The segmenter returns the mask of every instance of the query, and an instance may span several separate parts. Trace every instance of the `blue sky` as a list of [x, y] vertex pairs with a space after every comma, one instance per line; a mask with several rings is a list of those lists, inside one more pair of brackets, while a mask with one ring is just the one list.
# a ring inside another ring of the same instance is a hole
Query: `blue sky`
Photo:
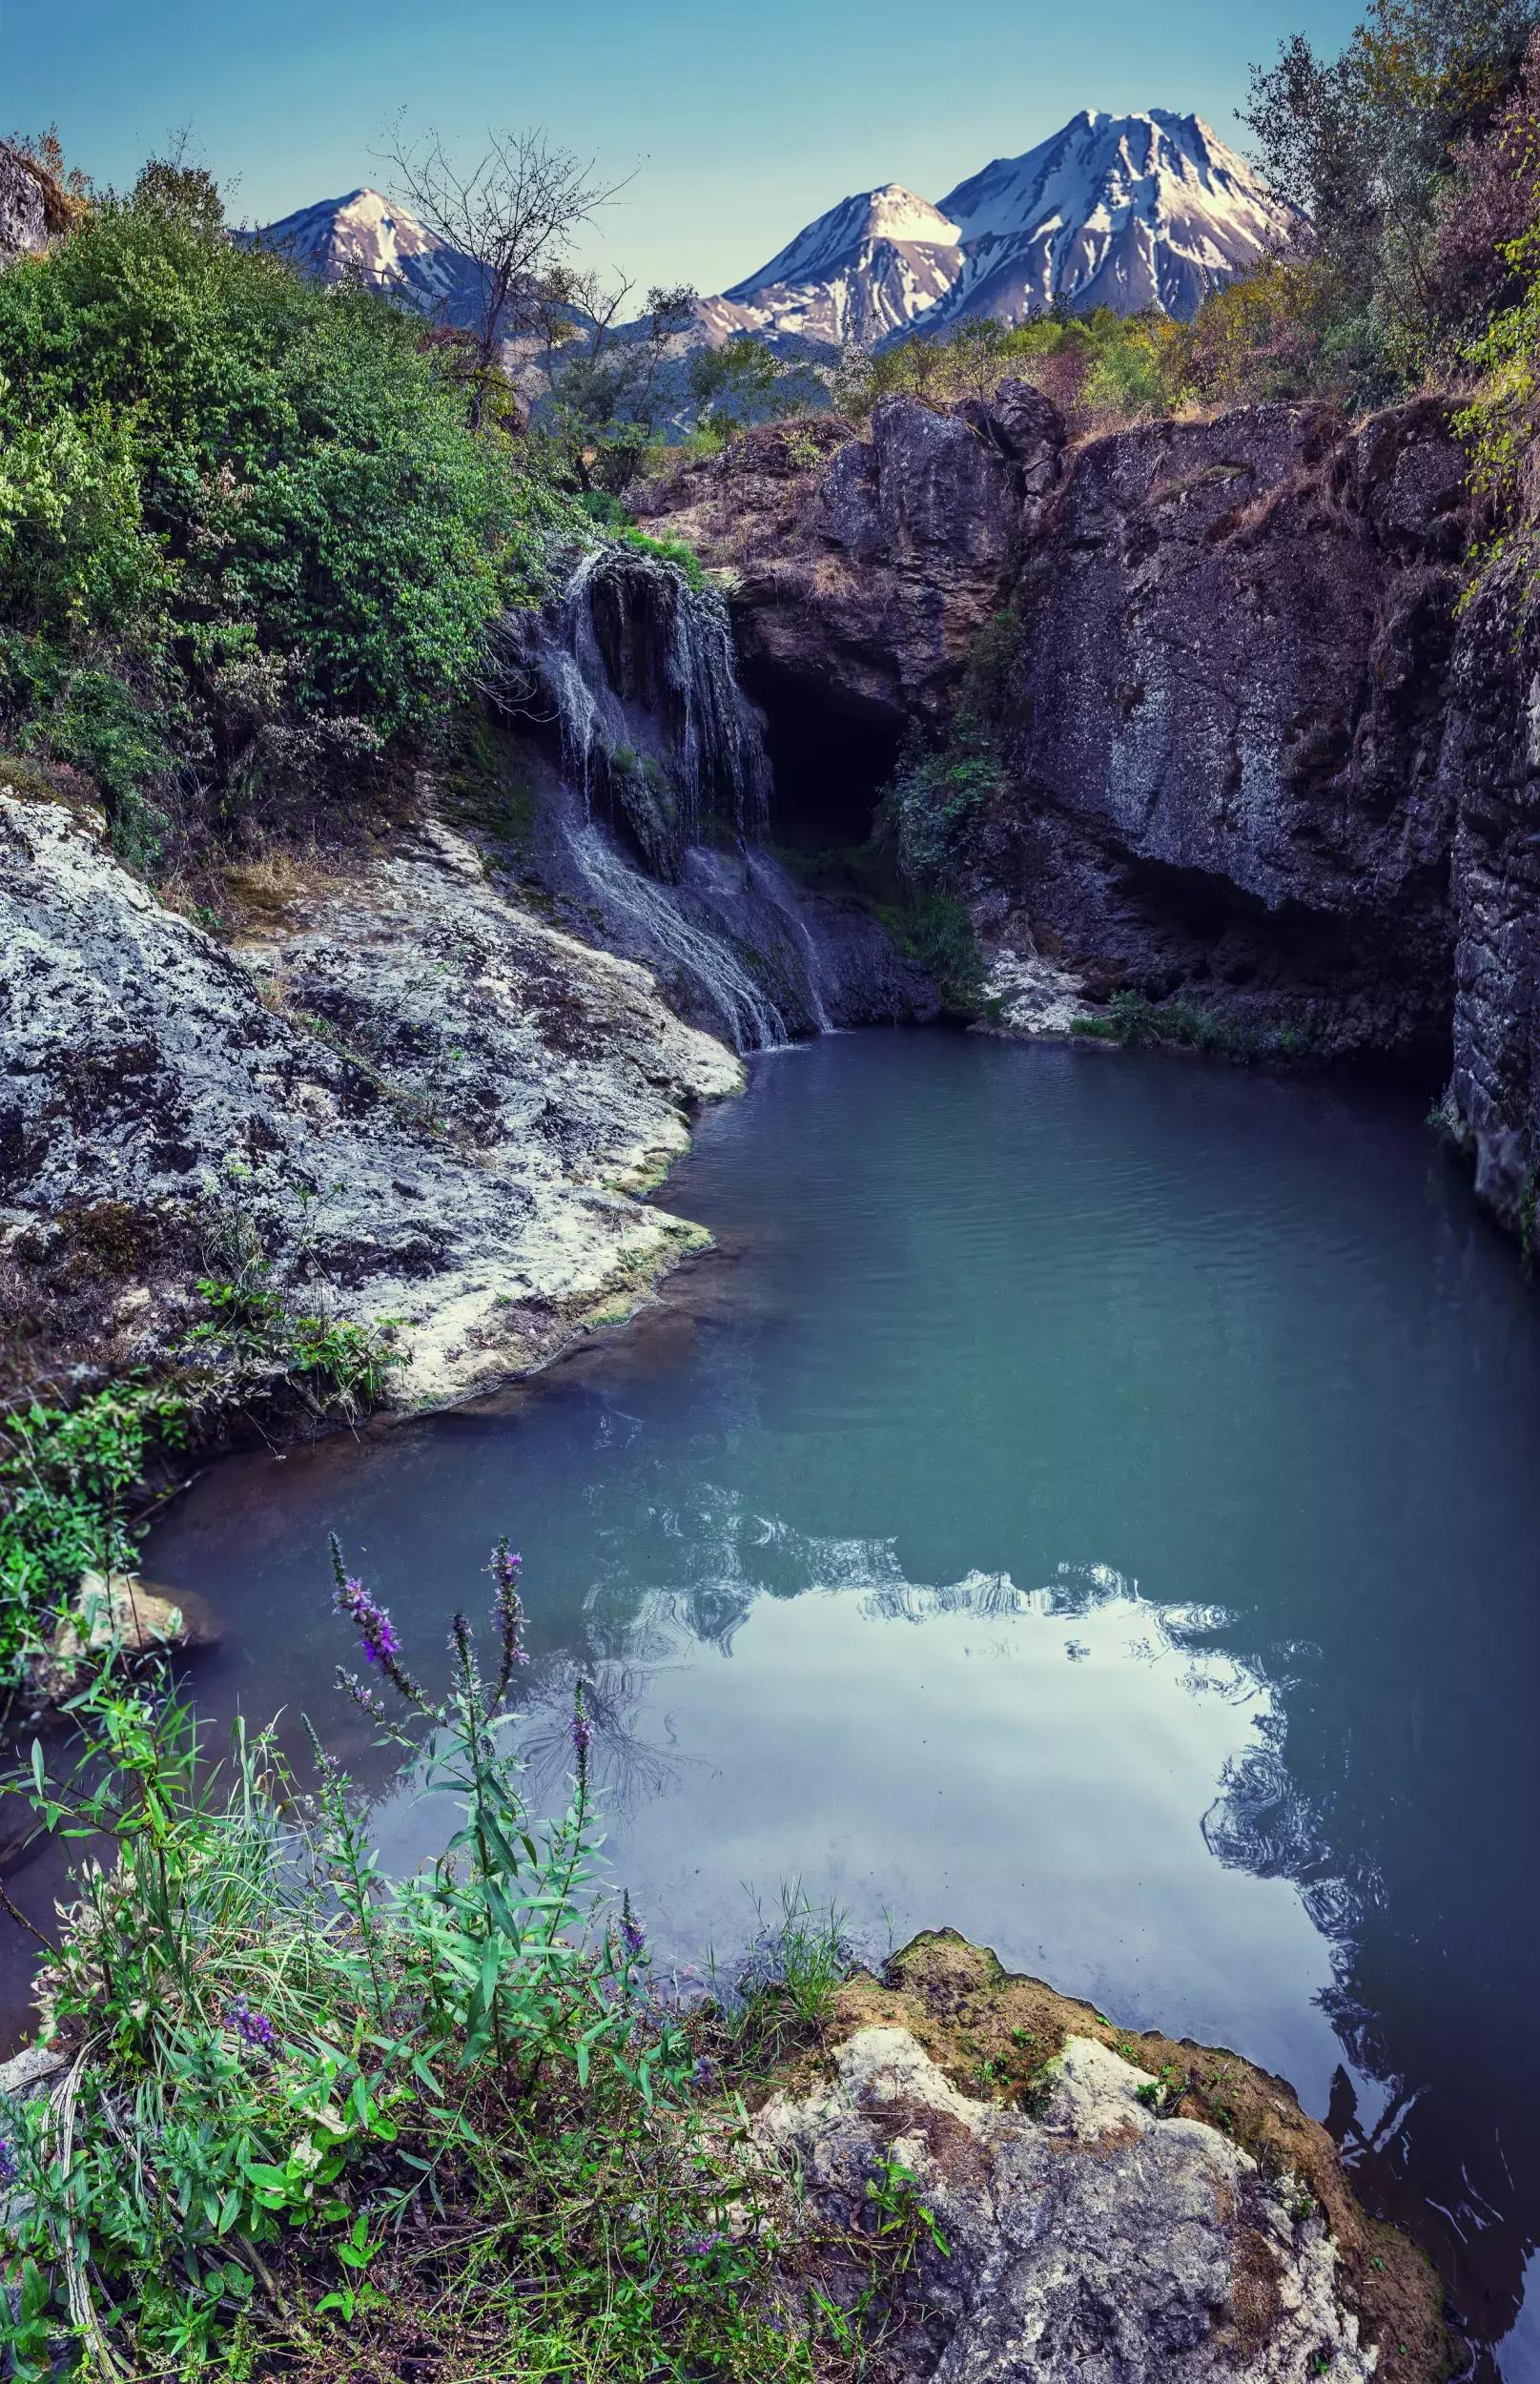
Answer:
[[1251, 61], [1295, 29], [1335, 48], [1359, 11], [1335, 0], [1096, 0], [1095, 7], [1032, 0], [766, 0], [756, 7], [694, 0], [0, 0], [0, 132], [57, 123], [69, 154], [101, 180], [127, 182], [145, 154], [184, 123], [231, 196], [232, 215], [260, 221], [389, 175], [377, 153], [396, 109], [470, 146], [487, 123], [543, 123], [556, 139], [635, 179], [586, 240], [586, 257], [646, 280], [684, 278], [709, 292], [760, 265], [803, 223], [850, 192], [893, 178], [934, 198], [992, 157], [1027, 149], [1082, 106], [1194, 108], [1232, 139]]

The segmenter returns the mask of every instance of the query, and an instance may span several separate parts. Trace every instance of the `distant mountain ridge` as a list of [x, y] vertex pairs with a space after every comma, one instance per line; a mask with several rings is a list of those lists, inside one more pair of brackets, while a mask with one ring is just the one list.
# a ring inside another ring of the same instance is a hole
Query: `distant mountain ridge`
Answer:
[[[808, 224], [764, 266], [719, 295], [701, 299], [683, 345], [718, 344], [746, 332], [798, 350], [877, 343], [915, 327], [940, 331], [968, 317], [992, 316], [1015, 324], [1060, 300], [1081, 312], [1104, 304], [1124, 315], [1152, 307], [1188, 319], [1208, 293], [1299, 235], [1304, 219], [1199, 116], [1160, 109], [1114, 115], [1087, 108], [1037, 148], [989, 164], [934, 204], [895, 181], [845, 198]], [[355, 273], [449, 323], [469, 323], [481, 310], [481, 269], [399, 206], [366, 187], [302, 210], [246, 236], [282, 247], [318, 278], [336, 281]]]

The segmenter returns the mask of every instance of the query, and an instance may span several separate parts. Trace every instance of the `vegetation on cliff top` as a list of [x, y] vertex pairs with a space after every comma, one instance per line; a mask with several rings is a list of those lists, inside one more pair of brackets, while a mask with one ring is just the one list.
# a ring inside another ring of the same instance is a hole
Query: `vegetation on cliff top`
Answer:
[[541, 589], [546, 532], [573, 518], [547, 480], [522, 468], [505, 434], [471, 430], [456, 377], [420, 320], [361, 289], [322, 290], [275, 256], [230, 241], [213, 185], [196, 170], [152, 164], [128, 198], [96, 198], [65, 239], [0, 275], [0, 738], [83, 774], [107, 806], [117, 849], [146, 869], [318, 781], [345, 787], [474, 684], [488, 619]]

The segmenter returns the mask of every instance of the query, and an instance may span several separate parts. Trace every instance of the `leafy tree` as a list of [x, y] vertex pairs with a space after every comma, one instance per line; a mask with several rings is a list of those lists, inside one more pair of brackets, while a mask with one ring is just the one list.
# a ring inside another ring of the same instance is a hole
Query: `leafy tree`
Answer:
[[762, 339], [743, 334], [717, 347], [703, 346], [692, 353], [687, 366], [687, 386], [699, 419], [718, 431], [731, 433], [753, 423], [804, 410], [811, 398], [822, 396], [822, 385], [811, 368], [797, 360], [785, 358]]
[[1325, 341], [1345, 385], [1370, 397], [1416, 375], [1448, 331], [1434, 265], [1441, 193], [1463, 146], [1483, 134], [1516, 79], [1539, 10], [1534, 0], [1373, 0], [1365, 19], [1336, 59], [1321, 59], [1303, 34], [1284, 41], [1272, 67], [1254, 67], [1247, 119], [1259, 140], [1264, 169], [1275, 187], [1308, 210], [1321, 274], [1317, 294], [1333, 319]]
[[618, 495], [634, 479], [667, 414], [681, 397], [678, 373], [669, 371], [674, 342], [691, 322], [698, 297], [688, 284], [650, 287], [642, 315], [630, 324], [617, 322], [632, 287], [624, 279], [606, 288], [595, 274], [556, 276], [546, 292], [549, 315], [542, 358], [546, 392], [538, 411], [535, 433], [557, 475], [575, 489]]
[[1428, 270], [1437, 294], [1438, 318], [1451, 345], [1476, 338], [1494, 314], [1518, 302], [1524, 292], [1526, 277], [1511, 253], [1540, 216], [1540, 31], [1531, 36], [1514, 86], [1496, 112], [1488, 134], [1465, 139], [1453, 151], [1454, 173], [1439, 195]]
[[505, 442], [469, 433], [460, 394], [416, 319], [358, 287], [330, 291], [302, 279], [275, 255], [230, 242], [217, 226], [217, 195], [202, 174], [162, 160], [146, 169], [132, 197], [95, 203], [66, 240], [0, 276], [0, 706], [13, 733], [94, 771], [128, 821], [131, 791], [187, 762], [216, 778], [258, 717], [346, 722], [358, 750], [430, 719], [445, 696], [474, 681], [488, 617], [536, 584], [550, 500], [515, 469]]

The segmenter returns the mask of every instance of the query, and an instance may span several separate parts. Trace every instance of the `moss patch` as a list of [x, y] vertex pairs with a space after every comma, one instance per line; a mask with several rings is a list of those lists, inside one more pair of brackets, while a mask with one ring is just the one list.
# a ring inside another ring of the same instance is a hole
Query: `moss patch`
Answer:
[[1006, 1972], [995, 1955], [950, 1931], [922, 1934], [892, 1959], [880, 1978], [862, 1973], [838, 1994], [827, 2040], [832, 2046], [870, 2024], [904, 2025], [958, 2087], [975, 2097], [1032, 2107], [1044, 2096], [1043, 2071], [1072, 2034], [1102, 2043], [1151, 2076], [1153, 2107], [1216, 2127], [1231, 2136], [1271, 2174], [1291, 2174], [1320, 2207], [1341, 2255], [1345, 2299], [1360, 2315], [1365, 2341], [1379, 2348], [1378, 2374], [1388, 2384], [1443, 2384], [1454, 2370], [1453, 2350], [1443, 2317], [1443, 2291], [1429, 2262], [1398, 2231], [1366, 2217], [1348, 2189], [1336, 2148], [1324, 2127], [1304, 2115], [1287, 2084], [1227, 2050], [1119, 2028], [1088, 2004], [1062, 1995], [1037, 1979]]

